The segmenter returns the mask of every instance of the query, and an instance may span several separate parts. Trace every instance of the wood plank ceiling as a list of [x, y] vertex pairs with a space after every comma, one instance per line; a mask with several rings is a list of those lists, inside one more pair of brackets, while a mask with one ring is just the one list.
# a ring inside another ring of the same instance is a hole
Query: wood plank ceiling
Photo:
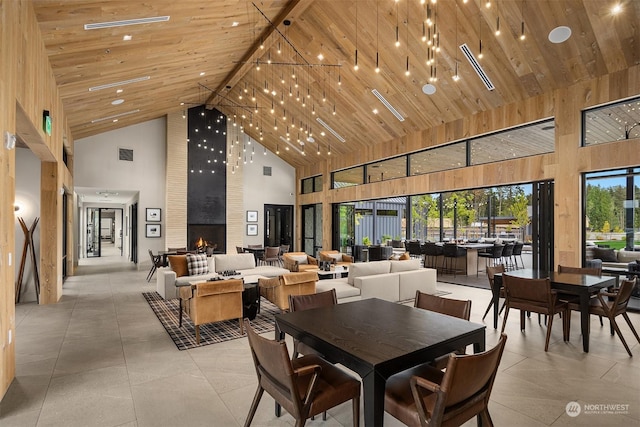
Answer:
[[[617, 0], [493, 0], [488, 8], [485, 0], [440, 0], [424, 4], [419, 0], [217, 0], [158, 0], [143, 2], [112, 0], [32, 0], [74, 140], [134, 124], [203, 104], [220, 109], [249, 135], [294, 166], [316, 162], [318, 149], [322, 156], [343, 154], [489, 109], [640, 64], [638, 33], [640, 1], [626, 1], [618, 14], [611, 11]], [[169, 15], [167, 22], [84, 30], [85, 24]], [[466, 44], [496, 88], [488, 91], [458, 46]], [[565, 43], [550, 43], [549, 32], [560, 25], [571, 28], [571, 36]], [[429, 45], [422, 40], [424, 35], [433, 42], [440, 40], [434, 68], [427, 64]], [[405, 119], [401, 122], [371, 93], [376, 88]], [[435, 94], [427, 95], [421, 90], [436, 71]], [[141, 81], [95, 90], [89, 88], [141, 78]], [[327, 123], [345, 142], [328, 132], [316, 119]], [[286, 150], [287, 126], [293, 149]], [[314, 142], [306, 141], [305, 131], [312, 130]], [[424, 24], [429, 13], [436, 27]], [[456, 63], [460, 80], [454, 82]], [[354, 71], [356, 49], [359, 69]], [[381, 72], [375, 73], [377, 55]], [[121, 104], [111, 105], [117, 99], [125, 100]], [[494, 35], [499, 22], [501, 34]], [[481, 39], [483, 58], [479, 58]], [[523, 21], [525, 38], [521, 39]]]

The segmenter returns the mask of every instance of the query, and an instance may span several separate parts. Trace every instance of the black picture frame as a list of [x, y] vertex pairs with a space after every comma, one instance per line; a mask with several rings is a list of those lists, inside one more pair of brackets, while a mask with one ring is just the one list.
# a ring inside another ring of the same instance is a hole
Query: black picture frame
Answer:
[[155, 223], [153, 224], [146, 224], [145, 236], [148, 238], [160, 238], [161, 236], [161, 224]]
[[258, 234], [258, 225], [256, 224], [247, 224], [247, 231], [246, 229], [247, 236], [257, 236]]
[[161, 208], [146, 208], [146, 221], [149, 222], [160, 222], [161, 220]]
[[247, 210], [246, 213], [246, 221], [249, 222], [258, 222], [258, 211], [252, 210]]

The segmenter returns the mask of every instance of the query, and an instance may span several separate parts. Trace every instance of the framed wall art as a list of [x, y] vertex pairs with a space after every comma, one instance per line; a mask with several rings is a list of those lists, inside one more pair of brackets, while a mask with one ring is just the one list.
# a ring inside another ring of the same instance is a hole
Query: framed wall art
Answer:
[[161, 224], [146, 224], [146, 235], [144, 235], [148, 238], [157, 238], [161, 237]]
[[256, 224], [247, 224], [247, 236], [257, 236], [258, 234], [258, 225]]
[[246, 221], [249, 222], [257, 222], [258, 220], [258, 211], [248, 210], [246, 213]]
[[149, 222], [160, 222], [161, 220], [161, 209], [159, 208], [146, 208], [146, 221]]

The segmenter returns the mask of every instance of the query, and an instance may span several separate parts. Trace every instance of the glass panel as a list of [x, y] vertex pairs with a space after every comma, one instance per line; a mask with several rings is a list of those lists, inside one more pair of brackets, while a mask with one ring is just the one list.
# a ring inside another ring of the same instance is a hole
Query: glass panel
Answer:
[[86, 249], [87, 257], [100, 257], [100, 208], [87, 208], [87, 228]]
[[411, 175], [417, 175], [446, 170], [464, 167], [466, 166], [466, 142], [460, 142], [412, 154], [410, 156]]
[[340, 242], [340, 252], [351, 254], [353, 253], [353, 249], [355, 232], [355, 206], [352, 204], [340, 204], [338, 207], [338, 224], [333, 226], [337, 226], [339, 230]]
[[640, 138], [640, 97], [630, 100], [589, 110], [583, 113], [583, 126], [584, 130], [583, 135], [584, 139], [583, 144], [585, 146], [633, 138]]
[[313, 191], [313, 178], [307, 178], [302, 180], [302, 188], [301, 190], [302, 194], [306, 194], [314, 192]]
[[440, 241], [439, 201], [440, 195], [436, 193], [411, 197], [411, 233], [410, 240], [433, 241]]
[[586, 204], [585, 221], [586, 231], [585, 236], [588, 243], [603, 247], [618, 249], [634, 250], [640, 243], [636, 235], [640, 226], [639, 196], [640, 192], [640, 169], [633, 168], [631, 169], [592, 173], [586, 175]]
[[555, 126], [553, 120], [546, 121], [507, 130], [470, 140], [470, 165], [476, 165], [553, 152], [555, 148]]
[[321, 175], [314, 177], [314, 185], [313, 183], [314, 192], [318, 192], [322, 191], [323, 187], [323, 176]]
[[339, 188], [363, 184], [363, 178], [364, 166], [357, 167], [335, 172], [333, 174], [333, 184], [332, 188]]
[[407, 157], [404, 156], [379, 162], [373, 163], [367, 166], [367, 182], [371, 183], [374, 182], [378, 182], [395, 178], [406, 177], [406, 167]]

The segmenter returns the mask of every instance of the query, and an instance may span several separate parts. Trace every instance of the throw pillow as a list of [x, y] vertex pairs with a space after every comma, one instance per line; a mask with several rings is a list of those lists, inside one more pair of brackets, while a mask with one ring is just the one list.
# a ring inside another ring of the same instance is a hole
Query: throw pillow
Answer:
[[399, 258], [399, 260], [408, 260], [410, 259], [410, 255], [409, 252], [404, 252], [406, 253], [401, 254]]
[[343, 258], [342, 253], [333, 254], [332, 252], [332, 254], [328, 254], [331, 259], [333, 263], [342, 262]]
[[177, 277], [186, 276], [188, 275], [188, 271], [186, 255], [169, 255], [168, 258], [171, 269], [175, 272]]
[[297, 263], [299, 264], [308, 264], [307, 255], [305, 254], [301, 255], [290, 255], [288, 256], [291, 260], [299, 262]]
[[206, 254], [187, 254], [186, 257], [188, 273], [191, 276], [207, 274], [209, 271]]
[[602, 260], [604, 262], [618, 262], [616, 254], [612, 248], [601, 248], [597, 247], [593, 249], [593, 258]]

